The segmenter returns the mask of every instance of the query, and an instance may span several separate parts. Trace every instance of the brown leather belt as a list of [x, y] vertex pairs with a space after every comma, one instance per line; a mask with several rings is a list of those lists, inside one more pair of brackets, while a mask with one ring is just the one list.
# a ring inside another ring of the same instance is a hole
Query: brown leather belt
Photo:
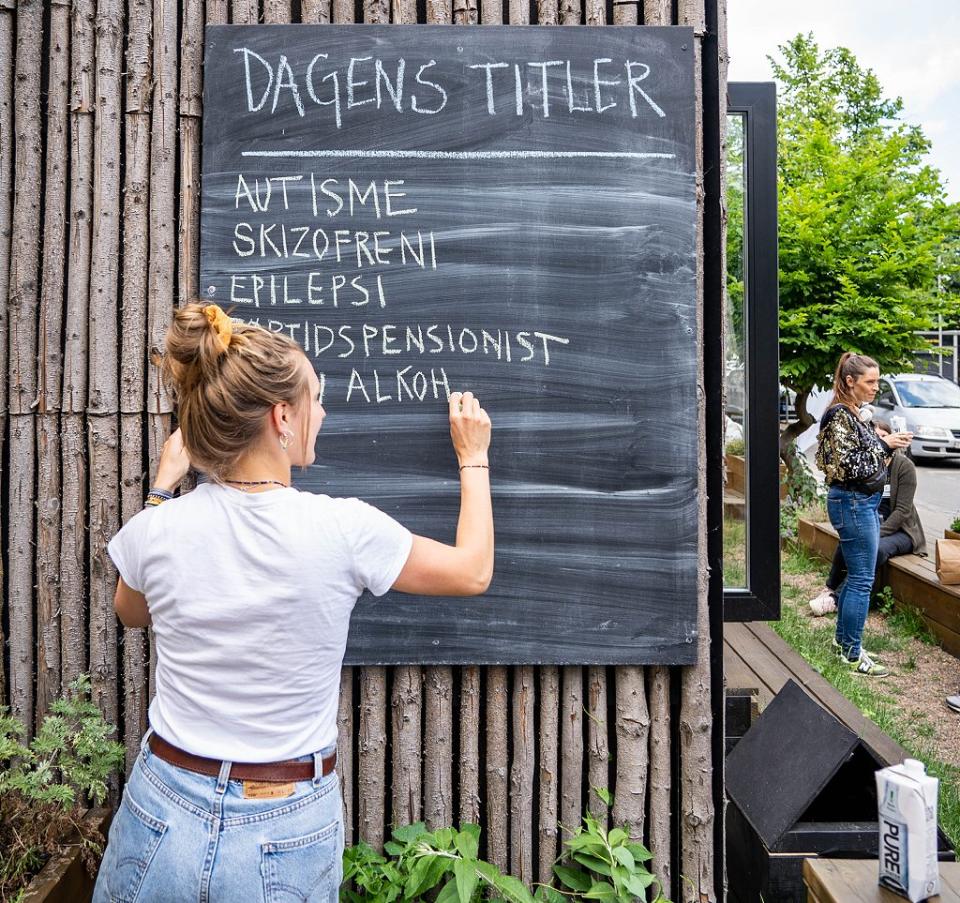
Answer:
[[[232, 763], [229, 776], [231, 780], [241, 780], [285, 783], [312, 780], [315, 774], [314, 763], [310, 761], [287, 761], [267, 763]], [[160, 758], [176, 766], [198, 773], [215, 777], [219, 776], [222, 765], [221, 761], [192, 754], [169, 743], [155, 733], [151, 733], [148, 743], [152, 752]], [[336, 766], [337, 756], [336, 752], [322, 759], [322, 775], [326, 776], [333, 772]]]

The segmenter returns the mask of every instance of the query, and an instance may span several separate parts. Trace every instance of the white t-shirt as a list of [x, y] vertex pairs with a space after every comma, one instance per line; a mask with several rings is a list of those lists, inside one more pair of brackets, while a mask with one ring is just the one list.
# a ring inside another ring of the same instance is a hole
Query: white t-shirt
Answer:
[[146, 595], [157, 648], [156, 695], [149, 708], [149, 723], [162, 738], [196, 755], [241, 762], [267, 762], [297, 757], [335, 744], [341, 667], [352, 609], [364, 588], [380, 596], [395, 582], [410, 553], [412, 534], [387, 514], [357, 499], [336, 499], [287, 488], [253, 494], [214, 484], [202, 484], [191, 493], [136, 514], [109, 543], [108, 551], [126, 585]]

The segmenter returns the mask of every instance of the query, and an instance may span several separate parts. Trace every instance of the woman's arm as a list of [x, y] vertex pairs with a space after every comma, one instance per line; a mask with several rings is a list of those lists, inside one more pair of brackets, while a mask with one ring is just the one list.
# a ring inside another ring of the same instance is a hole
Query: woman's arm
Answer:
[[152, 622], [146, 600], [143, 594], [132, 589], [119, 577], [114, 603], [116, 612], [123, 625], [128, 628], [136, 628], [150, 626]]
[[427, 595], [469, 596], [485, 592], [492, 580], [494, 557], [494, 535], [488, 464], [488, 453], [491, 431], [490, 419], [471, 392], [451, 394], [449, 412], [451, 436], [460, 467], [461, 499], [455, 546], [450, 546], [422, 536], [414, 536], [410, 556], [393, 586], [397, 591]]

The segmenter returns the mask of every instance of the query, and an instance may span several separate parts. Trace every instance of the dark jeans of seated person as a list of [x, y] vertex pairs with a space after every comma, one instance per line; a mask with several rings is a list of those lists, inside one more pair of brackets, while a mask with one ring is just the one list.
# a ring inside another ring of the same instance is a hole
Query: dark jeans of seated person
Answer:
[[[877, 556], [876, 570], [878, 574], [883, 565], [892, 557], [913, 552], [913, 543], [909, 536], [902, 530], [895, 533], [880, 537]], [[846, 575], [846, 568], [841, 547], [838, 543], [832, 562], [826, 585], [831, 590], [835, 592], [839, 589]], [[881, 502], [878, 512], [881, 519], [885, 519], [889, 512], [889, 499], [884, 498]], [[874, 591], [878, 591], [877, 582], [875, 578]]]

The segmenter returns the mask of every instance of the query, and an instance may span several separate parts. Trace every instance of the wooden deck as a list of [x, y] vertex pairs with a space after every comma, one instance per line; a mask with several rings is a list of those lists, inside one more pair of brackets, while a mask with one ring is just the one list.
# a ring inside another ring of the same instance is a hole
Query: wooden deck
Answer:
[[905, 750], [864, 715], [767, 625], [761, 622], [727, 623], [724, 629], [724, 671], [727, 694], [756, 695], [759, 710], [763, 710], [791, 677], [805, 692], [852, 730], [883, 764], [900, 763], [907, 755]]
[[[945, 586], [938, 581], [933, 556], [923, 557], [911, 554], [892, 558], [886, 566], [880, 580], [890, 587], [896, 599], [918, 610], [944, 649], [960, 658], [960, 586]], [[815, 523], [801, 519], [799, 527], [799, 539], [807, 548], [828, 560], [832, 559], [838, 540], [836, 532], [829, 523]]]

